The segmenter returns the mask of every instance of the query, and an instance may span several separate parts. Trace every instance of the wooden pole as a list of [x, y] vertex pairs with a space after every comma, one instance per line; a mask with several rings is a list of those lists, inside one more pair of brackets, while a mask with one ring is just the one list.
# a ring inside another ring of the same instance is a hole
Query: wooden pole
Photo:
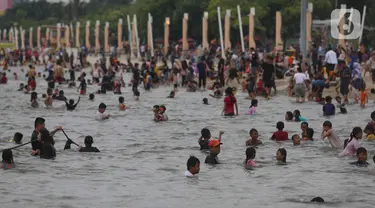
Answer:
[[203, 50], [206, 49], [210, 48], [209, 47], [207, 33], [208, 35], [208, 12], [204, 12], [204, 15], [202, 19], [202, 44]]
[[250, 8], [249, 21], [249, 36], [248, 34], [249, 42], [249, 49], [252, 48], [256, 49], [256, 44], [254, 38], [254, 24], [255, 8], [253, 7]]
[[166, 17], [164, 27], [164, 55], [166, 56], [168, 54], [169, 44], [169, 32], [170, 18], [168, 17]]

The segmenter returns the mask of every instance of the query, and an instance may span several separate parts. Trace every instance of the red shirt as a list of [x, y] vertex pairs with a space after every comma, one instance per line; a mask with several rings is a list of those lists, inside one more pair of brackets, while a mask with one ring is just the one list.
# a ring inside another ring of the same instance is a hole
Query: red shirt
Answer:
[[233, 113], [234, 115], [234, 104], [236, 103], [236, 99], [235, 96], [226, 96], [224, 99], [224, 113], [227, 114], [231, 114]]
[[36, 84], [35, 80], [30, 80], [29, 83], [30, 87], [34, 90], [36, 89]]
[[2, 84], [6, 84], [7, 82], [7, 77], [6, 76], [2, 76], [0, 82]]
[[272, 136], [272, 138], [276, 140], [277, 141], [284, 141], [289, 139], [288, 137], [288, 133], [284, 131], [276, 131]]

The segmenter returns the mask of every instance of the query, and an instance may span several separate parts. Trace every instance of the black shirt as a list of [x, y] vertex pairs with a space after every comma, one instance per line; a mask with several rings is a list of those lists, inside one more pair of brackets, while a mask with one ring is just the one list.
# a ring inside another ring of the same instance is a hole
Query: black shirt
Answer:
[[274, 65], [272, 64], [267, 63], [263, 63], [262, 65], [263, 71], [263, 80], [264, 82], [272, 80], [273, 75], [274, 71]]
[[80, 149], [79, 152], [100, 152], [98, 148], [94, 147], [84, 147]]
[[33, 131], [31, 138], [32, 143], [31, 141], [32, 148], [34, 151], [39, 149], [40, 151], [42, 148], [42, 144], [38, 139], [38, 137], [39, 133], [35, 131]]
[[206, 77], [206, 64], [202, 62], [200, 62], [199, 64], [198, 62], [197, 68], [199, 73], [199, 77]]
[[219, 164], [218, 159], [216, 155], [209, 154], [209, 156], [208, 154], [205, 160], [205, 163], [210, 164]]
[[259, 66], [258, 60], [259, 58], [258, 59], [258, 54], [256, 53], [252, 53], [251, 55], [251, 59], [250, 62], [251, 60], [251, 65], [252, 67], [256, 67]]

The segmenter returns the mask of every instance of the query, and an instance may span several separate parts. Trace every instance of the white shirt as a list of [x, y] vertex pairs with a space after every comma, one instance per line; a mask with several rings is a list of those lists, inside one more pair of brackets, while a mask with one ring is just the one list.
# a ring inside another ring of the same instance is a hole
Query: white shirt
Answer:
[[186, 177], [194, 177], [194, 175], [188, 170], [186, 170], [184, 174], [185, 174]]
[[325, 62], [329, 64], [336, 64], [338, 63], [337, 54], [332, 50], [331, 50], [327, 52], [325, 56]]
[[104, 114], [99, 112], [98, 110], [95, 117], [96, 120], [103, 120], [108, 118], [108, 114]]
[[142, 45], [140, 48], [141, 52], [145, 52], [145, 46]]
[[305, 74], [303, 73], [297, 73], [294, 75], [294, 79], [296, 82], [296, 84], [303, 84], [306, 79], [307, 79]]

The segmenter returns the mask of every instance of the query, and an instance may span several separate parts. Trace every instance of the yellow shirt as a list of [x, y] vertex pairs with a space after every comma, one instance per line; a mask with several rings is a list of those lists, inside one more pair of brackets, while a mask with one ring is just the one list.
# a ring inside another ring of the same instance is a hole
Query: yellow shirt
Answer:
[[375, 140], [375, 135], [374, 134], [371, 134], [367, 135], [367, 140], [368, 140], [372, 141]]

